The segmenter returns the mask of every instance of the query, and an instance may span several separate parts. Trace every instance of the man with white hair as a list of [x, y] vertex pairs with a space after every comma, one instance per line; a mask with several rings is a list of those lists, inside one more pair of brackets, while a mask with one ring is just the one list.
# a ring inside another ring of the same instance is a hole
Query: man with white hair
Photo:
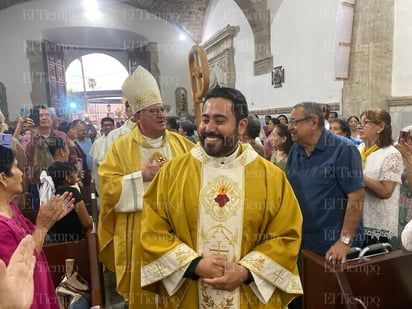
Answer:
[[193, 143], [177, 133], [166, 131], [166, 112], [156, 80], [147, 70], [140, 66], [136, 70], [125, 82], [122, 87], [123, 95], [128, 101], [133, 112], [136, 125], [130, 133], [119, 138], [113, 142], [99, 168], [100, 193], [100, 209], [98, 226], [99, 252], [100, 259], [108, 269], [116, 273], [117, 291], [128, 300], [129, 308], [155, 308], [155, 294], [141, 291], [140, 275], [141, 265], [141, 246], [139, 241], [142, 198], [145, 190], [153, 178], [165, 162], [178, 155], [187, 152], [193, 147]]

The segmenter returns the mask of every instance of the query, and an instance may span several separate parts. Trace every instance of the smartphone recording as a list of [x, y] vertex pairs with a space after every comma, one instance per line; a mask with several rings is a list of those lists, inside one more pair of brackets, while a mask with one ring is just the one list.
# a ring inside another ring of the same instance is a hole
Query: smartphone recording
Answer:
[[401, 130], [399, 134], [398, 143], [409, 143], [410, 141], [410, 131], [403, 131]]
[[35, 109], [31, 109], [30, 111], [30, 115], [29, 116], [33, 121], [35, 126], [39, 126], [40, 124], [40, 119], [39, 110]]

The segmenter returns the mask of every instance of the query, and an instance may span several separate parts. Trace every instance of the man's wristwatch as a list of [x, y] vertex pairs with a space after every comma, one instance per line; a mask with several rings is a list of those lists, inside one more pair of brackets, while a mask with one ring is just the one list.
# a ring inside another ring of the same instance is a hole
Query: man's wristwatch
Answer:
[[340, 241], [346, 245], [351, 245], [352, 243], [352, 238], [348, 236], [343, 235], [340, 237]]

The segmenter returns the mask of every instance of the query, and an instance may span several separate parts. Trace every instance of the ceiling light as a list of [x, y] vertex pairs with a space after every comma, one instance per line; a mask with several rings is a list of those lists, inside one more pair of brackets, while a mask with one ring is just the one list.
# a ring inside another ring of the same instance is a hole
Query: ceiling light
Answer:
[[180, 33], [179, 35], [179, 39], [182, 41], [186, 41], [187, 37], [187, 35], [183, 33]]

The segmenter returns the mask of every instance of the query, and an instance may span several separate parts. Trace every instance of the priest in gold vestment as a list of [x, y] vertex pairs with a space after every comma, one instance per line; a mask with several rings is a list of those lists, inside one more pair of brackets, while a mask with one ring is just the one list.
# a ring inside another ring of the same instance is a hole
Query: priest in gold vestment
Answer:
[[142, 287], [159, 294], [159, 308], [241, 308], [285, 308], [294, 297], [302, 294], [302, 288], [297, 268], [297, 259], [301, 238], [302, 217], [298, 203], [290, 185], [282, 171], [256, 153], [251, 146], [238, 142], [238, 136], [244, 134], [247, 124], [248, 106], [243, 95], [237, 90], [229, 88], [215, 88], [206, 94], [199, 128], [200, 142], [190, 152], [175, 158], [164, 165], [145, 192], [142, 215], [141, 240], [143, 250], [143, 261], [141, 281]]
[[133, 75], [129, 76], [123, 85], [123, 95], [127, 98], [135, 116], [136, 126], [130, 133], [119, 138], [110, 147], [99, 169], [100, 191], [100, 207], [98, 227], [99, 257], [109, 270], [114, 271], [116, 275], [117, 291], [128, 300], [129, 308], [139, 308], [143, 309], [156, 308], [156, 299], [153, 293], [142, 291], [140, 285], [141, 249], [139, 240], [142, 203], [143, 193], [153, 177], [165, 162], [177, 155], [188, 151], [194, 146], [189, 140], [178, 134], [166, 131], [166, 115], [157, 83], [151, 74], [142, 67], [138, 67]]

